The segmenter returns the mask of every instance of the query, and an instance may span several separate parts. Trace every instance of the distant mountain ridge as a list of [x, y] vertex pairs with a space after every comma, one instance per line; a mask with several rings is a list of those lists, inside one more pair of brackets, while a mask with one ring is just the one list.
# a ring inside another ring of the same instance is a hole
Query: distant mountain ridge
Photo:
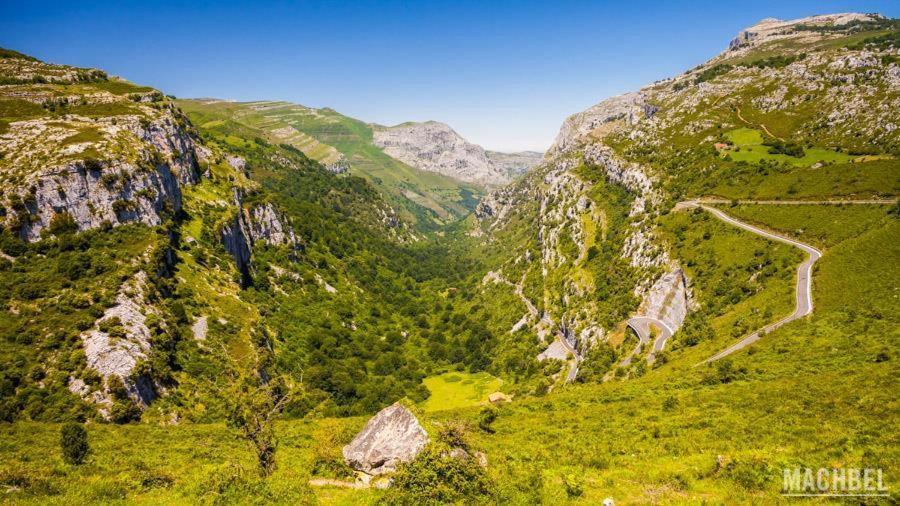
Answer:
[[467, 182], [488, 186], [500, 186], [508, 183], [518, 175], [522, 174], [539, 163], [543, 154], [534, 152], [506, 153], [487, 151], [479, 145], [470, 142], [461, 136], [447, 124], [435, 121], [409, 122], [392, 127], [374, 126], [373, 142], [390, 156], [416, 168], [431, 172], [435, 172]]

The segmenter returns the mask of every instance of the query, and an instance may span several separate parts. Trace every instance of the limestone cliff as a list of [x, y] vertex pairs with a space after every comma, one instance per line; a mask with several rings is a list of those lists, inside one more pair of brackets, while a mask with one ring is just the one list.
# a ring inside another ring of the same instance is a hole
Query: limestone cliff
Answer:
[[464, 181], [489, 186], [495, 186], [504, 184], [533, 167], [541, 158], [533, 153], [523, 153], [509, 154], [485, 151], [481, 146], [469, 142], [447, 125], [439, 122], [431, 121], [422, 123], [406, 123], [392, 127], [375, 127], [373, 142], [390, 156], [409, 165], [426, 171], [435, 172]]

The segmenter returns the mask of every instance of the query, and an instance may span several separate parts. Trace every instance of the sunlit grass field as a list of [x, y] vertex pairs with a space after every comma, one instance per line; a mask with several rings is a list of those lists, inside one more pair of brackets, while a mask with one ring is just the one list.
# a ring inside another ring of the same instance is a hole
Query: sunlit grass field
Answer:
[[423, 380], [431, 395], [422, 405], [423, 411], [430, 412], [474, 406], [487, 403], [489, 395], [499, 390], [502, 384], [501, 380], [485, 372], [476, 373], [458, 372], [449, 372], [429, 377]]

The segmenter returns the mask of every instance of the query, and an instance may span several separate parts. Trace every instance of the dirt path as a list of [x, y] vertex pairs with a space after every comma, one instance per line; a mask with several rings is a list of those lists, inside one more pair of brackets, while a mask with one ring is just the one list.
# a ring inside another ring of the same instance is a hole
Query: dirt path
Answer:
[[785, 143], [785, 139], [775, 135], [769, 131], [767, 127], [763, 124], [756, 125], [750, 122], [743, 117], [741, 113], [739, 108], [736, 108], [737, 115], [739, 119], [748, 125], [753, 126], [758, 126], [762, 128], [768, 135], [781, 141]]

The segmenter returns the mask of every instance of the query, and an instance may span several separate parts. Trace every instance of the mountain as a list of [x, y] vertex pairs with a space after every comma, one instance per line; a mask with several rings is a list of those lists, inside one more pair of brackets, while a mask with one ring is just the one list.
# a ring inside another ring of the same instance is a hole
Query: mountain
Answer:
[[479, 186], [414, 167], [390, 156], [373, 143], [374, 133], [372, 126], [327, 108], [315, 109], [292, 103], [267, 101], [239, 103], [212, 99], [178, 100], [178, 104], [198, 126], [211, 130], [224, 130], [226, 124], [238, 123], [272, 144], [292, 146], [336, 173], [347, 172], [364, 178], [382, 192], [403, 220], [424, 232], [436, 230], [440, 225], [452, 222], [471, 212], [483, 190]]
[[509, 154], [485, 151], [482, 147], [467, 141], [447, 125], [439, 122], [431, 121], [422, 123], [409, 122], [392, 127], [375, 126], [373, 140], [375, 145], [383, 149], [388, 155], [409, 165], [426, 171], [438, 173], [471, 183], [488, 186], [496, 186], [506, 184], [516, 176], [525, 172], [540, 161], [542, 154], [528, 152]]
[[486, 154], [492, 165], [506, 175], [507, 183], [526, 173], [539, 163], [543, 157], [543, 153], [532, 151], [510, 152], [500, 152], [487, 150]]
[[[837, 14], [788, 21], [766, 20], [740, 32], [725, 50], [700, 66], [569, 116], [540, 164], [480, 199], [472, 212], [424, 228], [409, 218], [428, 217], [390, 190], [419, 188], [377, 179], [376, 167], [404, 167], [417, 177], [442, 177], [391, 158], [374, 140], [379, 129], [330, 111], [272, 102], [180, 101], [98, 71], [45, 63], [7, 49], [0, 51], [0, 174], [3, 208], [0, 253], [0, 416], [5, 423], [0, 478], [11, 500], [24, 502], [201, 501], [448, 503], [774, 503], [802, 490], [784, 472], [879, 469], [889, 485], [898, 453], [891, 421], [896, 419], [900, 315], [896, 294], [900, 256], [900, 128], [900, 22], [874, 14]], [[61, 421], [86, 422], [90, 452], [84, 465], [59, 462]], [[403, 152], [441, 155], [413, 133]], [[399, 464], [379, 453], [385, 447], [416, 460]], [[364, 473], [387, 463], [390, 480]]]
[[[220, 419], [228, 412], [227, 378], [247, 377], [267, 385], [304, 385], [285, 409], [298, 413], [348, 414], [370, 412], [401, 397], [424, 400], [423, 375], [438, 363], [426, 353], [432, 332], [423, 315], [446, 297], [438, 293], [465, 273], [471, 261], [446, 255], [444, 246], [426, 240], [369, 180], [320, 164], [289, 142], [272, 142], [246, 118], [205, 112], [215, 104], [198, 104], [186, 115], [175, 101], [156, 90], [107, 76], [103, 71], [47, 63], [4, 49], [0, 61], [0, 171], [3, 194], [0, 283], [3, 288], [0, 349], [2, 396], [0, 415], [4, 420], [90, 419], [119, 422], [172, 418], [196, 422]], [[465, 344], [473, 333], [483, 334], [480, 324], [448, 308], [444, 353], [452, 353], [455, 362], [484, 360], [482, 348]], [[325, 157], [334, 155], [326, 146], [306, 142], [310, 151]], [[347, 149], [351, 163], [369, 156]], [[362, 153], [380, 153], [371, 145]]]

